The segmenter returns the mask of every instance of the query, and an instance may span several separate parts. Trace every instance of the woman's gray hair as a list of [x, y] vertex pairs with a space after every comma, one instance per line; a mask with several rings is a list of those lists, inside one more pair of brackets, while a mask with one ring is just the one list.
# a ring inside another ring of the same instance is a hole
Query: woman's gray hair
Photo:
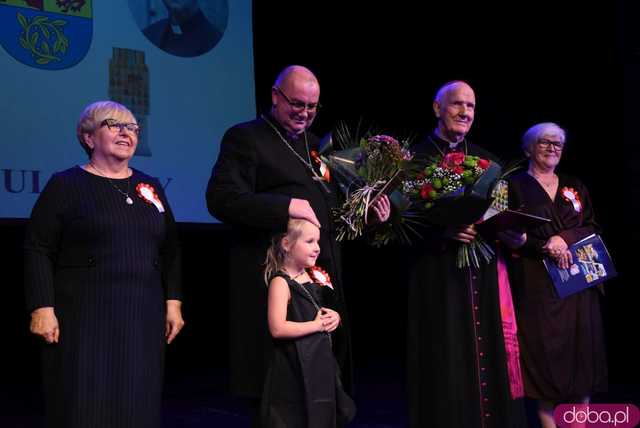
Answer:
[[566, 137], [566, 131], [557, 124], [550, 122], [545, 122], [534, 125], [523, 134], [521, 147], [525, 153], [530, 153], [530, 146], [546, 136], [553, 136], [560, 137], [562, 143], [565, 143]]
[[97, 101], [87, 106], [81, 114], [77, 124], [76, 134], [81, 146], [90, 158], [93, 150], [84, 142], [84, 134], [91, 133], [95, 131], [105, 119], [109, 118], [114, 119], [120, 122], [136, 122], [135, 117], [128, 108], [123, 105], [113, 101]]

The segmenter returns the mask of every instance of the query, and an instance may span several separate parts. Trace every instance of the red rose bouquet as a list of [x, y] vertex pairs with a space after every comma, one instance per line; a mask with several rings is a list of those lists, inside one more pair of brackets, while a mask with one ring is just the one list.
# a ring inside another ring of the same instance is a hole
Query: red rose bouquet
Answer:
[[[414, 209], [423, 209], [425, 223], [440, 226], [452, 226], [477, 223], [492, 204], [494, 187], [500, 177], [501, 167], [490, 160], [460, 152], [453, 152], [441, 157], [434, 159], [425, 166], [420, 166], [414, 176], [403, 183], [403, 192], [410, 198]], [[481, 260], [488, 262], [492, 259], [494, 252], [490, 245], [479, 235], [470, 243], [461, 245], [458, 254], [457, 267], [479, 266]]]
[[454, 152], [448, 154], [441, 159], [437, 159], [418, 172], [413, 179], [405, 181], [403, 187], [404, 192], [417, 202], [422, 201], [425, 209], [430, 210], [433, 206], [435, 201], [444, 197], [448, 198], [462, 196], [466, 186], [474, 184], [478, 178], [484, 174], [491, 164], [491, 161], [476, 156], [466, 155], [460, 152]]

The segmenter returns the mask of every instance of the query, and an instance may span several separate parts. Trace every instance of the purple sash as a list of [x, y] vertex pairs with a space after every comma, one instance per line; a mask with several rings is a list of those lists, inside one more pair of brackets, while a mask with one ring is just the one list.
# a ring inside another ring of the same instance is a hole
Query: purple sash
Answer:
[[511, 396], [514, 399], [524, 397], [524, 390], [521, 372], [519, 347], [517, 333], [517, 327], [515, 313], [507, 270], [504, 258], [501, 253], [498, 243], [496, 247], [497, 263], [498, 281], [502, 327], [504, 339]]

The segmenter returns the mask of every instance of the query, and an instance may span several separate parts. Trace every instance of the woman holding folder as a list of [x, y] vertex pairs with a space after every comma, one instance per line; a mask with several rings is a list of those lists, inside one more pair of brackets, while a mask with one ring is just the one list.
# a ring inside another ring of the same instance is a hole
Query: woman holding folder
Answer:
[[573, 261], [567, 248], [583, 238], [601, 230], [595, 220], [590, 198], [586, 188], [577, 178], [554, 172], [562, 156], [566, 138], [565, 131], [554, 123], [540, 123], [530, 128], [523, 136], [522, 147], [529, 161], [528, 170], [509, 179], [509, 208], [522, 210], [527, 213], [551, 219], [548, 223], [529, 230], [524, 241], [517, 242], [510, 265], [510, 276], [518, 323], [525, 394], [538, 402], [538, 415], [543, 428], [554, 427], [553, 412], [555, 405], [562, 403], [587, 403], [592, 393], [605, 390], [608, 382], [598, 288], [592, 287], [562, 299], [558, 297], [543, 263], [544, 258], [552, 259], [560, 268], [569, 268]]

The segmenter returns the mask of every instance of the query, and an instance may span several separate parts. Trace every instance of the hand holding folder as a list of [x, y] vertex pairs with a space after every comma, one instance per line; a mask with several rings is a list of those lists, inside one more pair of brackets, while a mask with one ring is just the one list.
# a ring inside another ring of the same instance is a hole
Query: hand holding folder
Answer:
[[610, 255], [604, 243], [599, 235], [593, 234], [575, 243], [568, 248], [572, 255], [573, 262], [569, 269], [565, 269], [559, 268], [555, 262], [548, 258], [542, 259], [559, 297], [564, 298], [581, 291], [587, 288], [592, 287], [617, 276], [617, 272], [614, 266]]

